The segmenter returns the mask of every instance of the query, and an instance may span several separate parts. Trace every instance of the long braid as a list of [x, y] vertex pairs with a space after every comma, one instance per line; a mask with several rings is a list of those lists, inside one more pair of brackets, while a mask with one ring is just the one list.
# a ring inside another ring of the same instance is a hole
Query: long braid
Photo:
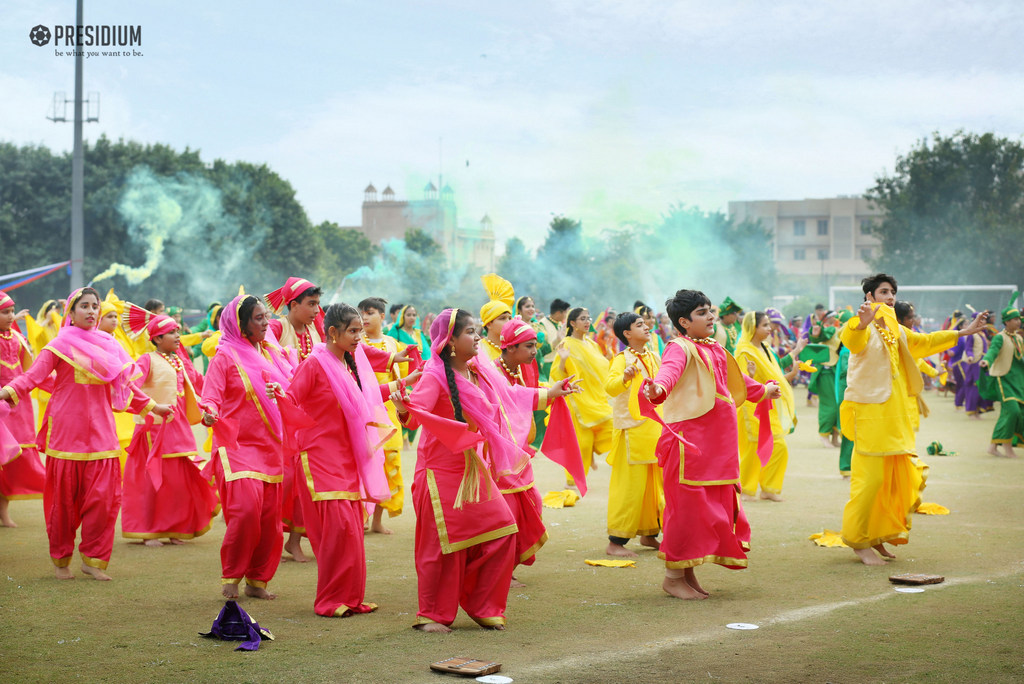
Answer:
[[445, 373], [456, 420], [460, 422], [466, 422], [463, 415], [458, 387], [457, 386], [454, 372], [450, 364], [450, 355], [447, 347], [438, 351], [445, 369]]
[[351, 352], [344, 352], [345, 360], [355, 379], [360, 389], [362, 389], [362, 386], [360, 378], [354, 358]]

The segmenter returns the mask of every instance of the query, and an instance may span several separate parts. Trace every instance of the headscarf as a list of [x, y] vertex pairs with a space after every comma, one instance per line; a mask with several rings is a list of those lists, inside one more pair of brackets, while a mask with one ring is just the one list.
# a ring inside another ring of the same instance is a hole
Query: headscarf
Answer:
[[[480, 380], [479, 386], [471, 382], [458, 373], [454, 373], [464, 416], [470, 419], [485, 439], [490, 469], [496, 478], [523, 470], [531, 455], [523, 449], [532, 415], [534, 392], [526, 388], [513, 388], [500, 374], [492, 362], [487, 357], [471, 360], [470, 365]], [[424, 366], [424, 373], [433, 376], [441, 387], [449, 387], [440, 351], [452, 340], [457, 309], [446, 309], [438, 315], [431, 327], [432, 349], [434, 353]]]
[[317, 286], [311, 282], [305, 279], [297, 277], [289, 277], [284, 285], [276, 290], [267, 294], [265, 297], [270, 306], [271, 310], [278, 314], [282, 314], [286, 313], [288, 304], [297, 299], [302, 293], [311, 288], [316, 288]]
[[268, 327], [267, 339], [258, 347], [248, 340], [241, 329], [239, 311], [243, 302], [253, 295], [238, 295], [225, 308], [220, 320], [220, 329], [222, 333], [218, 348], [218, 354], [228, 354], [234, 363], [241, 377], [248, 381], [268, 428], [278, 441], [283, 441], [281, 414], [276, 402], [267, 396], [263, 386], [268, 382], [278, 382], [284, 390], [288, 388], [291, 369], [287, 365], [284, 355], [275, 351], [276, 343]]
[[756, 329], [756, 311], [750, 311], [744, 316], [742, 324], [742, 331], [736, 346], [736, 356], [743, 354], [753, 360], [760, 375], [778, 383], [781, 391], [781, 402], [784, 409], [777, 410], [784, 432], [788, 433], [794, 425], [795, 413], [795, 404], [792, 387], [788, 381], [775, 354], [762, 342], [756, 345], [753, 340]]
[[365, 499], [376, 502], [386, 501], [391, 495], [384, 468], [385, 458], [383, 446], [395, 432], [382, 401], [374, 372], [362, 345], [358, 346], [353, 355], [357, 370], [362, 383], [361, 389], [350, 372], [343, 368], [342, 363], [324, 344], [315, 344], [310, 356], [321, 368], [341, 409], [345, 422], [359, 475], [361, 492]]
[[500, 345], [502, 350], [532, 340], [538, 339], [536, 331], [526, 322], [522, 319], [517, 317], [512, 319], [505, 323], [502, 329], [500, 337]]
[[528, 295], [523, 295], [515, 300], [514, 311], [514, 315], [520, 315], [520, 309], [522, 302], [526, 299], [532, 298]]
[[388, 330], [386, 334], [400, 342], [407, 345], [413, 345], [420, 349], [421, 354], [424, 360], [430, 357], [433, 347], [433, 343], [423, 344], [422, 340], [423, 334], [422, 330], [418, 331], [420, 339], [414, 336], [402, 328], [402, 324], [407, 310], [415, 305], [409, 304], [403, 306], [399, 311], [398, 316], [395, 322]]
[[0, 291], [0, 310], [10, 307], [15, 306], [15, 302], [6, 292]]
[[492, 272], [480, 277], [490, 300], [480, 309], [480, 324], [485, 327], [495, 319], [505, 313], [513, 316], [512, 306], [515, 300], [513, 287], [510, 282]]
[[719, 307], [719, 316], [724, 316], [730, 314], [737, 313], [737, 314], [742, 312], [742, 308], [735, 302], [731, 298], [727, 296]]
[[66, 302], [63, 323], [56, 337], [47, 344], [46, 348], [78, 370], [105, 384], [110, 384], [111, 406], [117, 411], [123, 411], [130, 401], [132, 394], [130, 384], [136, 372], [133, 360], [112, 336], [101, 332], [95, 327], [88, 329], [77, 327], [71, 324], [71, 312], [84, 293], [85, 288], [79, 288], [70, 294]]

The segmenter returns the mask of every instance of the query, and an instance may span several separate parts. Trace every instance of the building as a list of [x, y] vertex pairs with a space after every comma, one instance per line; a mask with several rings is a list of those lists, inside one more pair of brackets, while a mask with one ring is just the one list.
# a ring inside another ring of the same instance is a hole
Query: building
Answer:
[[407, 230], [414, 228], [422, 229], [440, 245], [450, 264], [470, 264], [486, 272], [493, 271], [495, 266], [495, 236], [491, 219], [486, 214], [476, 226], [459, 226], [453, 189], [446, 183], [440, 190], [431, 182], [424, 188], [422, 200], [398, 200], [389, 184], [379, 196], [372, 182], [364, 191], [361, 231], [377, 245], [388, 239], [403, 239]]
[[836, 285], [861, 278], [871, 269], [867, 261], [877, 256], [880, 245], [879, 239], [869, 233], [870, 226], [882, 216], [883, 212], [862, 196], [841, 196], [836, 198], [787, 201], [745, 201], [729, 202], [728, 211], [731, 218], [738, 221], [747, 219], [758, 220], [772, 232], [772, 250], [776, 271], [781, 276], [816, 277]]

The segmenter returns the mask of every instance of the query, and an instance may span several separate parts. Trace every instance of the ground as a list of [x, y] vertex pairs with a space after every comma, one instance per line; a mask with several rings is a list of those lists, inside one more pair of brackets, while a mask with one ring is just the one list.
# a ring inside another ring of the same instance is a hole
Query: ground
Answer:
[[[221, 608], [218, 550], [225, 526], [219, 517], [209, 534], [184, 546], [144, 547], [118, 537], [109, 570], [114, 582], [96, 582], [80, 574], [74, 582], [57, 582], [48, 558], [41, 501], [12, 502], [11, 511], [20, 528], [0, 528], [0, 681], [169, 681], [256, 681], [432, 682], [457, 681], [428, 671], [428, 663], [457, 655], [500, 661], [503, 673], [518, 682], [716, 681], [727, 682], [870, 682], [1023, 681], [1024, 672], [1024, 459], [998, 459], [984, 454], [995, 412], [976, 422], [953, 410], [951, 399], [926, 394], [933, 415], [922, 422], [919, 447], [936, 440], [958, 455], [925, 457], [932, 469], [923, 499], [950, 507], [950, 516], [915, 515], [910, 544], [896, 548], [898, 560], [881, 569], [861, 566], [847, 548], [817, 548], [806, 537], [825, 528], [838, 529], [849, 486], [838, 474], [837, 451], [819, 446], [814, 409], [804, 405], [805, 391], [797, 389], [799, 426], [789, 440], [791, 456], [782, 503], [746, 503], [753, 531], [749, 570], [737, 571], [707, 565], [697, 571], [710, 600], [682, 602], [660, 591], [664, 569], [653, 551], [631, 544], [640, 555], [636, 569], [593, 568], [584, 559], [604, 557], [608, 465], [591, 475], [589, 495], [573, 508], [544, 511], [551, 538], [533, 566], [516, 572], [528, 586], [510, 593], [507, 632], [483, 631], [461, 612], [450, 635], [427, 635], [411, 629], [416, 610], [412, 510], [386, 521], [396, 534], [367, 537], [368, 599], [381, 605], [379, 612], [343, 619], [320, 618], [311, 612], [317, 566], [284, 561], [270, 587], [279, 597], [272, 603], [244, 598], [241, 605], [278, 638], [254, 653], [233, 652], [234, 644], [200, 638]], [[887, 576], [907, 571], [943, 574], [948, 580], [919, 594], [896, 594]], [[541, 492], [563, 488], [559, 471], [540, 458], [535, 465]], [[732, 631], [724, 626], [735, 621], [758, 624], [757, 631]], [[406, 482], [411, 483], [415, 454], [404, 456]]]

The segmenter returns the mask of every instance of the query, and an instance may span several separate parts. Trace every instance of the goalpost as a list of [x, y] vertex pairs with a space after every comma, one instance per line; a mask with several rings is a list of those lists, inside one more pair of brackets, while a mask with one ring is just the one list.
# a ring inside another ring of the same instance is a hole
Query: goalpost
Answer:
[[[991, 285], [969, 285], [902, 285], [898, 287], [897, 298], [913, 302], [917, 311], [923, 318], [942, 321], [955, 309], [959, 309], [968, 315], [972, 310], [977, 311], [990, 310], [997, 316], [989, 321], [998, 323], [998, 313], [1006, 306], [1010, 296], [1021, 288], [1013, 284]], [[829, 291], [829, 311], [848, 305], [856, 309], [863, 300], [863, 293], [860, 286], [830, 286]], [[911, 293], [919, 293], [914, 296], [905, 296]]]

